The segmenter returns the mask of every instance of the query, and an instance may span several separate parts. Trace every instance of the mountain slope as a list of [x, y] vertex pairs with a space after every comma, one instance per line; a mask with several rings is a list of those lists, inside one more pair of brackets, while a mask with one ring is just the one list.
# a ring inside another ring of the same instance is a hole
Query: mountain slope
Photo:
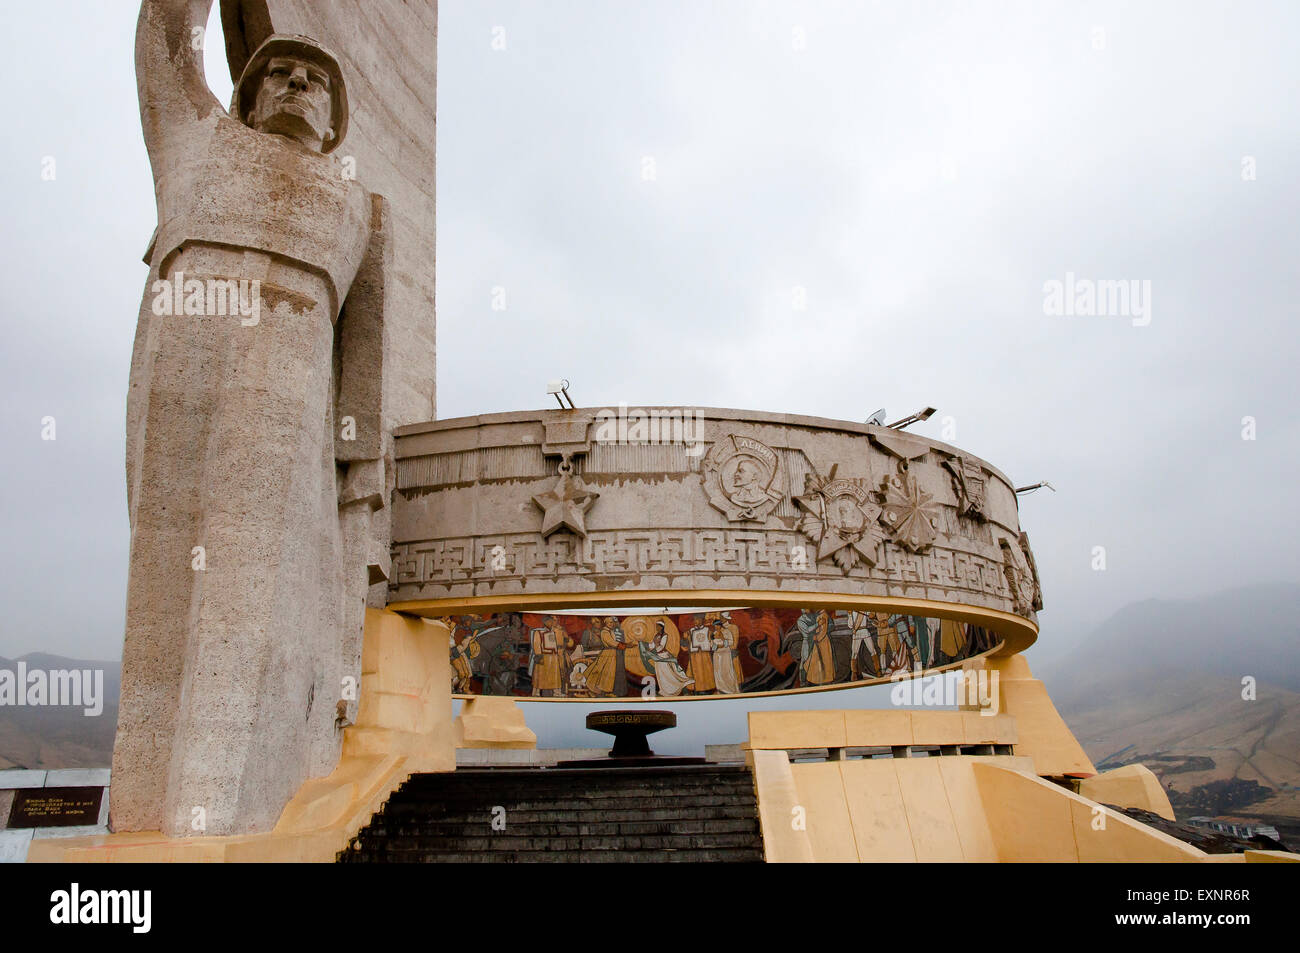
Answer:
[[76, 660], [42, 653], [30, 653], [13, 660], [0, 657], [0, 669], [16, 673], [18, 661], [25, 662], [28, 670], [101, 670], [103, 674], [102, 710], [98, 715], [86, 716], [83, 707], [30, 706], [0, 705], [0, 769], [17, 767], [37, 769], [73, 768], [102, 768], [110, 765], [117, 722], [121, 680], [121, 662]]
[[1095, 631], [1073, 654], [1040, 673], [1063, 716], [1100, 770], [1136, 761], [1152, 769], [1162, 780], [1180, 817], [1195, 815], [1300, 818], [1300, 586], [1272, 585], [1232, 590], [1199, 600], [1142, 602], [1127, 606]]

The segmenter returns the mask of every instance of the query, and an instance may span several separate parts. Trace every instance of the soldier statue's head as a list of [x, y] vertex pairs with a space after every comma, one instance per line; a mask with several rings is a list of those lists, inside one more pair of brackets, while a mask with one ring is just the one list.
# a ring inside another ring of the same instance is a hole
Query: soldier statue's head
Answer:
[[267, 38], [250, 57], [235, 87], [230, 111], [233, 116], [257, 131], [283, 136], [327, 154], [337, 148], [346, 134], [348, 119], [348, 103], [342, 71], [334, 54], [311, 38], [296, 35], [276, 34]]

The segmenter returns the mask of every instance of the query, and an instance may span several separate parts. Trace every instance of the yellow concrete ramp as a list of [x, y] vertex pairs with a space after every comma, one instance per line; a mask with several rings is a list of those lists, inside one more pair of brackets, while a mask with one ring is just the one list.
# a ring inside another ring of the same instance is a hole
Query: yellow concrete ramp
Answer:
[[1203, 862], [1209, 855], [1200, 850], [1032, 774], [984, 763], [971, 766], [981, 793], [985, 814], [996, 841], [1000, 861], [1124, 862]]
[[1036, 776], [1028, 758], [967, 756], [870, 759], [791, 764], [783, 751], [755, 752], [754, 767], [768, 861], [895, 862], [983, 862], [1008, 861], [1102, 862], [1131, 861], [1198, 862], [1208, 859], [1204, 852]]
[[1136, 808], [1154, 813], [1172, 822], [1177, 819], [1168, 797], [1158, 777], [1142, 764], [1130, 764], [1082, 780], [1079, 785], [1079, 794], [1093, 801], [1128, 808]]

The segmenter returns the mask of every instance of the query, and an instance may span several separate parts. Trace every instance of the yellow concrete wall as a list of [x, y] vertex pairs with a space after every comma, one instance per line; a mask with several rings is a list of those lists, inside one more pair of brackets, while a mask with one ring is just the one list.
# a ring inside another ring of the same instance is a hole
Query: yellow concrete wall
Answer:
[[[830, 763], [848, 807], [849, 829], [842, 833], [826, 829], [832, 817], [816, 813], [811, 825], [822, 832], [822, 838], [839, 840], [853, 852], [842, 859], [857, 861], [865, 856], [880, 862], [912, 862], [917, 860], [917, 851], [906, 819], [905, 794], [892, 760]], [[817, 765], [796, 765], [796, 776], [801, 795], [816, 775], [810, 770]]]
[[[974, 711], [878, 710], [750, 712], [748, 756], [753, 767], [766, 854], [768, 862], [1260, 862], [1300, 860], [1298, 855], [1252, 851], [1242, 855], [1211, 855], [1100, 805], [1099, 799], [1121, 807], [1136, 806], [1173, 819], [1167, 796], [1152, 772], [1138, 764], [1081, 781], [1081, 795], [1037, 775], [1084, 773], [1094, 769], [1022, 658], [996, 661], [1002, 713], [990, 717]], [[791, 749], [1013, 743], [1016, 756], [947, 756], [791, 763], [787, 752]]]
[[464, 701], [460, 715], [455, 719], [453, 727], [456, 746], [460, 748], [488, 748], [531, 749], [536, 748], [537, 739], [535, 733], [527, 727], [522, 707], [509, 696], [478, 696]]
[[803, 809], [809, 842], [815, 859], [819, 862], [849, 862], [857, 860], [857, 851], [853, 835], [852, 820], [844, 790], [839, 761], [808, 764], [791, 764], [797, 794], [797, 806]]
[[858, 709], [853, 710], [795, 711], [755, 711], [748, 714], [749, 737], [748, 748], [758, 750], [926, 745], [1017, 744], [1017, 722], [1007, 714], [985, 715], [977, 712], [886, 709]]
[[1152, 812], [1171, 821], [1177, 820], [1169, 798], [1159, 779], [1144, 765], [1132, 764], [1104, 772], [1080, 782], [1079, 794], [1095, 802], [1128, 808], [1136, 808]]
[[756, 749], [787, 749], [811, 747], [843, 747], [847, 744], [844, 711], [750, 711], [748, 717], [749, 747]]
[[1300, 863], [1300, 853], [1265, 850], [1246, 850], [1243, 855], [1246, 863]]
[[[988, 862], [999, 860], [998, 846], [984, 808], [984, 802], [973, 770], [967, 764], [978, 763], [978, 759], [961, 759], [965, 764], [955, 762], [950, 757], [937, 758], [945, 791], [962, 847], [963, 859], [972, 862]], [[997, 761], [1027, 772], [1032, 770], [1031, 762], [1022, 758], [1002, 758]]]
[[[972, 672], [984, 669], [997, 676], [998, 703], [996, 716], [973, 710], [950, 711], [913, 709], [794, 711], [758, 711], [749, 713], [749, 748], [754, 749], [835, 748], [910, 745], [1012, 744], [1016, 754], [1031, 758], [1037, 775], [1087, 778], [1098, 773], [1053, 704], [1042, 682], [1034, 678], [1022, 655], [1001, 658], [975, 660], [967, 667]], [[1149, 803], [1160, 804], [1153, 790], [1146, 795]]]
[[[816, 862], [937, 862], [990, 861], [999, 859], [970, 765], [986, 760], [981, 755], [931, 758], [882, 759], [789, 764], [793, 792], [781, 791], [782, 810], [771, 812], [788, 826], [791, 806], [804, 808], [807, 846]], [[769, 827], [765, 822], [763, 830], [770, 861], [802, 859], [787, 849], [795, 842], [783, 831], [777, 832], [782, 841], [768, 845]], [[770, 796], [769, 777], [756, 770], [761, 816]], [[786, 758], [784, 752], [755, 751], [755, 766], [764, 757]], [[999, 758], [1027, 767], [1029, 763], [1011, 758]]]
[[999, 710], [1015, 719], [1017, 735], [1016, 753], [1033, 758], [1036, 773], [1043, 776], [1063, 776], [1086, 777], [1097, 774], [1096, 769], [1057, 711], [1041, 681], [1034, 678], [1023, 656], [1014, 655], [1009, 657], [975, 660], [966, 667], [976, 670], [982, 667], [998, 674]]
[[758, 799], [760, 823], [766, 862], [811, 862], [815, 857], [806, 827], [806, 817], [796, 819], [796, 811], [802, 808], [786, 751], [753, 751], [750, 756]]

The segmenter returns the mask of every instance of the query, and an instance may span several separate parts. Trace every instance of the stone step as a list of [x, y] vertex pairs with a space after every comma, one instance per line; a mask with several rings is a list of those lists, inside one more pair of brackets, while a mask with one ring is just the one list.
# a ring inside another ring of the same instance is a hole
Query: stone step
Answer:
[[[561, 807], [554, 805], [532, 808], [507, 808], [505, 816], [507, 825], [526, 823], [588, 823], [634, 821], [666, 821], [717, 818], [752, 818], [756, 816], [756, 808], [752, 801], [747, 804], [722, 804], [703, 806], [678, 807], [644, 806], [622, 809], [602, 807], [579, 808]], [[443, 823], [460, 822], [474, 824], [483, 823], [486, 812], [481, 810], [469, 812], [441, 812], [408, 808], [409, 806], [389, 802], [375, 820], [380, 823], [404, 823], [420, 818]]]
[[695, 849], [653, 851], [609, 850], [491, 852], [420, 851], [362, 851], [341, 856], [339, 861], [354, 863], [659, 863], [674, 862], [697, 863], [763, 863], [762, 849]]
[[[668, 769], [462, 771], [411, 776], [387, 801], [338, 859], [342, 862], [760, 862], [764, 857], [752, 773], [745, 767], [711, 768], [687, 766]], [[497, 808], [504, 808], [505, 830], [492, 830], [492, 822], [502, 817]]]
[[705, 764], [658, 768], [646, 767], [559, 768], [551, 767], [477, 767], [472, 764], [462, 764], [454, 771], [426, 771], [412, 776], [411, 780], [434, 779], [441, 777], [529, 777], [533, 779], [551, 780], [568, 779], [568, 783], [577, 784], [614, 777], [637, 777], [654, 780], [665, 779], [687, 783], [697, 777], [731, 777], [749, 775], [749, 768], [741, 764]]
[[457, 777], [571, 777], [576, 780], [585, 777], [669, 777], [674, 780], [688, 780], [694, 777], [720, 777], [730, 775], [750, 775], [750, 769], [743, 764], [674, 764], [668, 767], [643, 766], [639, 767], [620, 767], [610, 760], [605, 766], [590, 768], [492, 767], [462, 766], [453, 771], [430, 771], [411, 776], [413, 780], [422, 777], [446, 777], [453, 774]]
[[364, 835], [358, 840], [361, 850], [387, 851], [396, 850], [469, 852], [474, 851], [514, 852], [527, 851], [640, 850], [661, 850], [759, 848], [761, 844], [755, 832], [743, 833], [712, 833], [677, 835], [626, 835], [608, 836], [538, 837], [501, 834], [490, 836], [421, 836], [379, 837]]
[[698, 794], [705, 793], [728, 794], [743, 792], [753, 793], [754, 783], [750, 779], [697, 781], [691, 784], [647, 784], [642, 781], [628, 781], [618, 784], [536, 784], [523, 780], [495, 784], [477, 779], [470, 781], [453, 781], [449, 779], [440, 784], [404, 784], [397, 790], [412, 797], [444, 797], [453, 794], [474, 794], [504, 790], [523, 793], [546, 794], [564, 793], [571, 797], [575, 794], [605, 794], [616, 797], [644, 797], [653, 794]]
[[426, 815], [433, 819], [455, 816], [472, 820], [493, 813], [500, 814], [495, 808], [503, 808], [507, 816], [515, 812], [556, 811], [571, 811], [585, 813], [608, 811], [649, 810], [684, 811], [717, 807], [747, 807], [754, 810], [756, 803], [753, 795], [733, 796], [714, 795], [707, 799], [696, 799], [676, 797], [630, 799], [595, 797], [584, 799], [515, 799], [498, 794], [481, 800], [465, 801], [437, 800], [419, 801], [390, 799], [381, 810], [382, 816], [403, 818], [415, 815]]
[[603, 792], [579, 793], [559, 790], [549, 793], [536, 790], [516, 790], [500, 789], [471, 792], [418, 793], [402, 792], [389, 797], [390, 802], [412, 805], [458, 805], [473, 809], [479, 805], [509, 805], [522, 806], [526, 803], [545, 803], [550, 806], [559, 803], [571, 803], [576, 806], [596, 800], [609, 805], [636, 803], [719, 803], [735, 803], [754, 800], [754, 790], [709, 790], [697, 793], [665, 790], [641, 790], [637, 792]]
[[398, 822], [376, 820], [366, 831], [376, 835], [395, 838], [409, 836], [486, 836], [504, 833], [515, 833], [533, 837], [558, 836], [674, 835], [717, 833], [756, 833], [759, 829], [758, 817], [705, 818], [658, 821], [588, 822], [577, 821], [525, 823], [509, 822], [506, 831], [492, 831], [488, 821], [439, 822], [421, 819]]
[[634, 790], [599, 790], [581, 791], [557, 789], [552, 791], [509, 787], [466, 790], [452, 789], [441, 791], [424, 790], [416, 791], [398, 790], [389, 799], [415, 804], [466, 803], [500, 803], [504, 800], [523, 801], [544, 801], [548, 803], [601, 799], [631, 801], [662, 800], [708, 802], [716, 799], [755, 798], [755, 791], [747, 788], [714, 789], [706, 788], [672, 790], [668, 789]]
[[479, 783], [467, 784], [446, 783], [440, 786], [403, 786], [393, 793], [411, 801], [433, 801], [451, 798], [477, 798], [500, 795], [546, 798], [633, 797], [692, 797], [754, 795], [753, 783], [700, 784], [679, 786], [663, 785], [630, 785], [590, 786], [533, 785], [521, 783], [488, 785]]
[[656, 802], [696, 804], [753, 802], [756, 794], [751, 790], [651, 791], [612, 792], [608, 791], [579, 792], [569, 791], [541, 792], [533, 790], [497, 789], [496, 790], [431, 792], [399, 792], [389, 798], [389, 802], [416, 805], [454, 805], [473, 810], [482, 805], [522, 806], [526, 804], [570, 804], [598, 800], [609, 805]]

